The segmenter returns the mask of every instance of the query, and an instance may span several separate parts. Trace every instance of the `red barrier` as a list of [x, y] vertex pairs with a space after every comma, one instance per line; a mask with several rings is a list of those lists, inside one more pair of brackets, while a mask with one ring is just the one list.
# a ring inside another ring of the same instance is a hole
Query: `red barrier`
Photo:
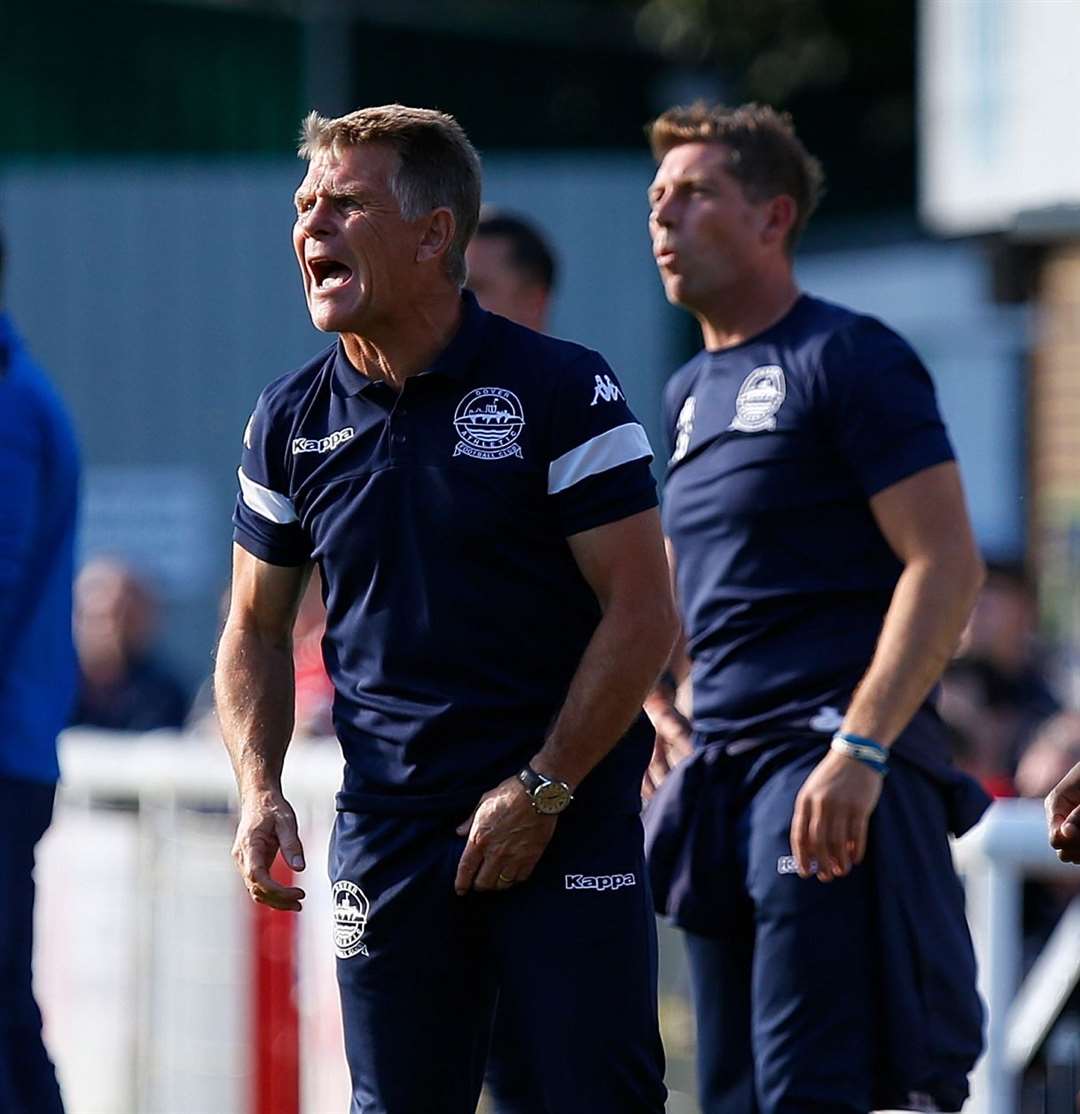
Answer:
[[[253, 1024], [254, 1036], [252, 1114], [300, 1114], [299, 1045], [296, 963], [297, 914], [276, 910], [264, 905], [253, 905], [252, 931], [253, 941]], [[293, 873], [278, 855], [271, 870], [273, 878], [285, 885], [293, 885]]]

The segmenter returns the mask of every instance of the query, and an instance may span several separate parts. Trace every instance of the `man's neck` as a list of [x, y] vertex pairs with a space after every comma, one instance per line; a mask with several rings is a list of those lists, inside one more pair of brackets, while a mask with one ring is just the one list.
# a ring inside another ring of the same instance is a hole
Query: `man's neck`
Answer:
[[449, 344], [460, 326], [462, 315], [461, 294], [456, 288], [449, 288], [408, 307], [407, 312], [396, 312], [393, 319], [373, 324], [364, 335], [342, 332], [341, 339], [346, 355], [358, 374], [374, 381], [382, 381], [399, 391], [406, 380], [428, 368]]
[[786, 316], [799, 297], [799, 290], [790, 269], [781, 275], [773, 274], [740, 283], [737, 288], [727, 291], [716, 306], [696, 314], [700, 323], [705, 347], [711, 351], [733, 347], [763, 332]]

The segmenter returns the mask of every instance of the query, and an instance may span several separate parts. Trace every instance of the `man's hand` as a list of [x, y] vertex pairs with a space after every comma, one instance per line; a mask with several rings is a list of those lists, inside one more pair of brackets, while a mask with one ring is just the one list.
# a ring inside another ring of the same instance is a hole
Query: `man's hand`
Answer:
[[267, 791], [241, 799], [240, 817], [232, 851], [233, 856], [248, 891], [254, 901], [280, 910], [299, 911], [305, 894], [302, 889], [284, 886], [271, 877], [270, 869], [279, 850], [290, 867], [301, 872], [305, 866], [302, 846], [298, 834], [296, 816], [291, 806], [280, 793]]
[[1080, 762], [1069, 771], [1046, 798], [1045, 803], [1050, 846], [1057, 851], [1060, 861], [1068, 863], [1080, 863]]
[[651, 798], [671, 769], [692, 753], [691, 730], [688, 721], [678, 710], [672, 700], [661, 694], [655, 694], [646, 700], [644, 707], [656, 733], [653, 754], [643, 779], [641, 792], [645, 799]]
[[529, 877], [554, 833], [557, 817], [537, 814], [517, 777], [510, 777], [483, 796], [470, 817], [458, 827], [457, 834], [469, 836], [459, 862], [455, 883], [456, 894], [463, 895], [471, 889], [482, 891], [502, 890]]
[[869, 820], [881, 793], [883, 780], [880, 774], [859, 761], [830, 750], [809, 775], [797, 796], [791, 828], [791, 847], [801, 876], [805, 878], [815, 873], [820, 881], [826, 882], [845, 875], [864, 858]]

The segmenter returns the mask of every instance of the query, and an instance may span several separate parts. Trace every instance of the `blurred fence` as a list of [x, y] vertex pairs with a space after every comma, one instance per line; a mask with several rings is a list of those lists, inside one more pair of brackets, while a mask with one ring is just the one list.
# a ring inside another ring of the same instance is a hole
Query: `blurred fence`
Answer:
[[[276, 1039], [254, 1012], [259, 977], [256, 913], [230, 860], [235, 789], [227, 757], [218, 741], [160, 732], [140, 737], [70, 730], [61, 743], [64, 780], [55, 821], [40, 850], [37, 975], [47, 1032], [71, 1114], [266, 1114], [257, 1097], [258, 1042]], [[1046, 1038], [1080, 976], [1080, 903], [1073, 903], [1021, 984], [1021, 887], [1026, 876], [1052, 877], [1077, 870], [1060, 864], [1047, 845], [1039, 802], [1002, 801], [955, 848], [968, 893], [969, 916], [980, 962], [980, 990], [989, 1008], [988, 1050], [977, 1070], [966, 1114], [1017, 1114], [1020, 1076]], [[304, 1114], [334, 1114], [347, 1108], [348, 1083], [343, 1055], [331, 939], [332, 909], [324, 866], [342, 760], [335, 743], [294, 744], [284, 776], [288, 795], [297, 811], [309, 866], [300, 881], [308, 893], [303, 914], [296, 919], [296, 972], [293, 996], [299, 1028], [299, 1110]], [[661, 1011], [669, 1062], [670, 1114], [694, 1114], [692, 1068], [693, 1037], [681, 944], [676, 933], [662, 929]]]
[[[61, 739], [62, 784], [53, 825], [39, 849], [36, 980], [45, 1019], [47, 1042], [56, 1062], [69, 1114], [270, 1114], [295, 1109], [258, 1074], [269, 1042], [290, 1039], [284, 1023], [280, 1034], [266, 1031], [266, 1019], [254, 1017], [267, 941], [259, 936], [258, 917], [229, 856], [235, 824], [235, 786], [226, 753], [218, 740], [160, 731], [139, 737], [73, 729]], [[290, 922], [296, 926], [294, 999], [299, 1025], [299, 1111], [303, 1114], [339, 1114], [347, 1109], [349, 1089], [342, 1042], [331, 934], [332, 912], [325, 862], [343, 760], [335, 741], [293, 744], [286, 761], [285, 789], [297, 813], [309, 867], [297, 880], [307, 892], [303, 913]], [[662, 927], [661, 1015], [669, 1061], [670, 1114], [695, 1114], [691, 1058], [693, 1036], [681, 943], [674, 932]]]

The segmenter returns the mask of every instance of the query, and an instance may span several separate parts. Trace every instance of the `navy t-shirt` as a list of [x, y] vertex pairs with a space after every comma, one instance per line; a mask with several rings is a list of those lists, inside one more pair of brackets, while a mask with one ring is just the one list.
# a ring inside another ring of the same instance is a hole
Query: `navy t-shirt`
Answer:
[[881, 322], [803, 294], [782, 321], [738, 346], [699, 354], [672, 377], [663, 400], [671, 454], [662, 515], [677, 560], [677, 587], [692, 663], [694, 718], [697, 731], [713, 737], [750, 740], [796, 728], [832, 732], [870, 661], [901, 567], [873, 519], [868, 499], [911, 474], [953, 458], [929, 374], [908, 345]]
[[[407, 380], [400, 392], [358, 374], [339, 343], [264, 389], [246, 431], [235, 520], [236, 542], [263, 561], [281, 565], [319, 563], [328, 614], [323, 656], [335, 688], [334, 723], [347, 762], [339, 807], [361, 811], [407, 812], [470, 808], [480, 794], [514, 773], [541, 747], [602, 612], [574, 560], [566, 538], [656, 506], [647, 437], [629, 410], [617, 379], [597, 352], [538, 334], [486, 312], [466, 292], [461, 327], [449, 346], [428, 370]], [[647, 722], [641, 718], [578, 789], [591, 808], [638, 810], [640, 779], [652, 745]]]

